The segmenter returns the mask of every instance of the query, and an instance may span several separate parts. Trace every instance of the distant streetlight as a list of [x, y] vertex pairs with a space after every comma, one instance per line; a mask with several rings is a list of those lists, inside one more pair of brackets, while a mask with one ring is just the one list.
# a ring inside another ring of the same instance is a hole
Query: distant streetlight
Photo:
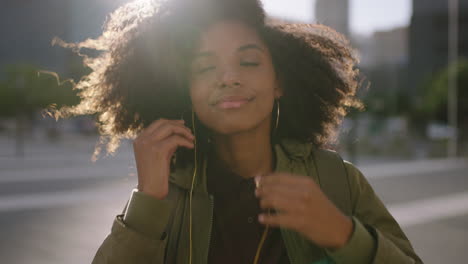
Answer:
[[448, 123], [452, 130], [452, 135], [449, 140], [448, 145], [448, 157], [456, 157], [457, 153], [458, 131], [457, 127], [458, 127], [457, 121], [458, 117], [457, 108], [458, 110], [457, 99], [457, 82], [458, 66], [458, 33], [459, 27], [458, 23], [459, 13], [458, 9], [459, 5], [459, 0], [448, 0], [448, 18], [449, 22], [448, 29], [449, 34], [448, 41], [448, 115]]
[[[17, 157], [24, 157], [25, 153], [24, 147], [25, 135], [25, 112], [20, 110], [17, 114], [16, 123], [16, 142], [15, 146], [16, 154]], [[26, 92], [26, 81], [24, 76], [20, 76], [18, 77], [17, 77], [15, 85], [18, 92], [24, 99], [24, 95]]]

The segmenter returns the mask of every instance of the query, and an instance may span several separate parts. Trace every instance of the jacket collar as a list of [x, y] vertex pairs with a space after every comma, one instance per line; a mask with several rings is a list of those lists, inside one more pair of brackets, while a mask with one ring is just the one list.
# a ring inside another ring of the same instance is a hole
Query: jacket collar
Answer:
[[[290, 163], [295, 160], [303, 160], [308, 158], [311, 154], [313, 147], [313, 143], [302, 143], [298, 141], [290, 139], [283, 139], [281, 142], [275, 145], [276, 165], [275, 171], [287, 171]], [[169, 175], [169, 181], [182, 188], [190, 190], [192, 183], [194, 169], [193, 165], [186, 168], [179, 168]], [[194, 191], [198, 190], [207, 193], [207, 179], [206, 170], [208, 162], [208, 157], [202, 157], [202, 159], [198, 162], [199, 166], [197, 169], [197, 174], [195, 178]]]

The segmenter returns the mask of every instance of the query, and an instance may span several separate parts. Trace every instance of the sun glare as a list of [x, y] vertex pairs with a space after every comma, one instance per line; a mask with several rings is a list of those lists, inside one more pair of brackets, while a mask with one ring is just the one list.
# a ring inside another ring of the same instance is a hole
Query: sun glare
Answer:
[[151, 15], [164, 0], [136, 0], [130, 3], [138, 10], [143, 13], [141, 14], [144, 16]]

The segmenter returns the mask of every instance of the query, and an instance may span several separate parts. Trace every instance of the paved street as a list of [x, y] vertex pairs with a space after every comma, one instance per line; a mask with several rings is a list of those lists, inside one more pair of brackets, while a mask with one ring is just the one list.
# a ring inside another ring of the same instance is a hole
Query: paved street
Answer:
[[[69, 138], [59, 144], [39, 142], [26, 142], [26, 156], [21, 159], [15, 158], [12, 139], [0, 137], [0, 232], [2, 236], [0, 243], [1, 264], [46, 264], [77, 264], [90, 263], [96, 250], [110, 230], [113, 217], [121, 211], [133, 188], [137, 183], [130, 144], [125, 141], [117, 156], [104, 158], [93, 164], [90, 159], [96, 138]], [[468, 256], [468, 160], [438, 160], [400, 163], [396, 164], [378, 163], [359, 166], [382, 199], [400, 223], [425, 263], [466, 263]]]

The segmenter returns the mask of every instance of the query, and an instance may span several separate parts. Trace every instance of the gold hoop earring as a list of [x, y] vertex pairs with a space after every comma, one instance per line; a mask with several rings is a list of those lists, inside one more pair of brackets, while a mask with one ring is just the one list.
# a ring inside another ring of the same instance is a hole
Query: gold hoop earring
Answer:
[[279, 99], [274, 100], [276, 101], [277, 105], [277, 114], [275, 128], [275, 132], [277, 131], [279, 123], [280, 111], [280, 106]]

